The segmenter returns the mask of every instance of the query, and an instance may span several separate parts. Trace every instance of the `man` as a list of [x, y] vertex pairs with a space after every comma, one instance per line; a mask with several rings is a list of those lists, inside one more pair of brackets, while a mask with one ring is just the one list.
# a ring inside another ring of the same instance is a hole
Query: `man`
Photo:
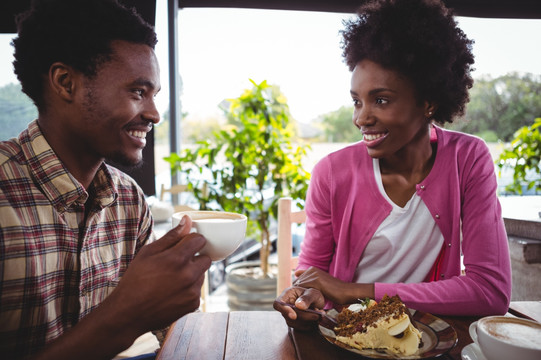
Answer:
[[194, 256], [204, 245], [205, 239], [198, 234], [190, 234], [191, 222], [187, 219], [155, 243], [152, 233], [153, 221], [142, 191], [131, 178], [105, 163], [106, 159], [125, 165], [135, 166], [141, 162], [146, 134], [160, 118], [153, 99], [160, 89], [159, 69], [154, 50], [157, 34], [138, 15], [111, 0], [41, 0], [18, 18], [18, 36], [13, 42], [15, 49], [14, 68], [24, 92], [36, 103], [39, 115], [18, 138], [0, 143], [0, 353], [2, 358], [16, 359], [28, 356], [38, 359], [109, 359], [129, 346], [140, 334], [162, 328], [198, 307], [204, 274], [212, 262], [207, 256]]

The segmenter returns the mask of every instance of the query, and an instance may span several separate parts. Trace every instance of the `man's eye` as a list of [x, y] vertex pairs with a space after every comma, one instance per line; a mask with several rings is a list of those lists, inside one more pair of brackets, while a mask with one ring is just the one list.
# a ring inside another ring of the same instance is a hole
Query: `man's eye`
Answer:
[[359, 100], [355, 99], [352, 99], [353, 105], [355, 106], [359, 105]]
[[383, 104], [387, 104], [388, 102], [388, 100], [383, 98], [377, 98], [376, 100], [376, 104], [383, 105]]
[[139, 96], [143, 96], [144, 92], [144, 90], [142, 89], [135, 89], [134, 92]]

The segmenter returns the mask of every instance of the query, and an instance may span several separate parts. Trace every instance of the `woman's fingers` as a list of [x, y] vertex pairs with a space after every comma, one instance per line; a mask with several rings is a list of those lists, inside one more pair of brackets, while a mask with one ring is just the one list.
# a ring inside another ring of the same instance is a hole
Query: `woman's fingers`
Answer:
[[317, 289], [313, 288], [309, 288], [304, 291], [302, 295], [298, 297], [295, 301], [295, 306], [302, 310], [311, 309], [309, 308], [316, 309], [321, 309], [325, 306], [325, 301], [324, 297], [321, 292]]

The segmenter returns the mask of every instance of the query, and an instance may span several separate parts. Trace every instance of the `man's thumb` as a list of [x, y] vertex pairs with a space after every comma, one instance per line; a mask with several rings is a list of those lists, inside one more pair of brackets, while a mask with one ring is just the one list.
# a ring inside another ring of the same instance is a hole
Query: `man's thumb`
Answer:
[[177, 232], [177, 235], [181, 237], [186, 235], [190, 233], [191, 232], [192, 222], [191, 218], [187, 215], [183, 215], [179, 222], [177, 226], [171, 230]]
[[185, 214], [180, 220], [181, 221], [161, 238], [153, 243], [148, 245], [153, 247], [156, 251], [162, 251], [171, 247], [177, 244], [181, 239], [181, 238], [190, 233], [192, 224], [191, 218]]

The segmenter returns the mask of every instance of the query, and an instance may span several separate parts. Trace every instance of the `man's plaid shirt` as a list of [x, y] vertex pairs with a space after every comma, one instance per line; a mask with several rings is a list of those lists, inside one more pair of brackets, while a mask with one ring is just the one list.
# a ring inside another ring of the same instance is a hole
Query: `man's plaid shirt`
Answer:
[[[141, 190], [133, 180], [116, 169], [103, 163], [87, 192], [69, 173], [44, 138], [35, 120], [18, 138], [0, 143], [0, 358], [15, 359], [33, 353], [65, 332], [105, 299], [115, 286], [138, 250], [153, 236], [150, 212]], [[95, 200], [90, 204], [85, 204], [90, 192]], [[85, 208], [88, 215], [85, 221]]]

